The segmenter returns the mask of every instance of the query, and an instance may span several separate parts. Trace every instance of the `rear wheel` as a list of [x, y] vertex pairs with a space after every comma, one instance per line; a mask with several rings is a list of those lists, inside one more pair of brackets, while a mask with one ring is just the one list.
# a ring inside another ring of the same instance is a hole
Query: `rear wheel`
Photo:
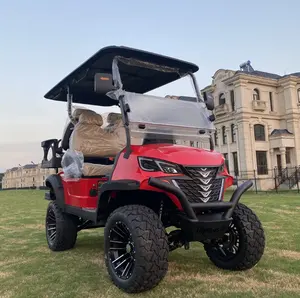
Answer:
[[55, 201], [49, 203], [47, 210], [45, 225], [47, 242], [50, 249], [54, 251], [60, 251], [67, 250], [73, 248], [76, 242], [77, 236], [77, 225], [75, 219], [70, 215], [63, 213]]
[[233, 214], [233, 220], [223, 238], [216, 240], [209, 244], [205, 244], [204, 247], [207, 254], [211, 261], [219, 268], [230, 270], [246, 270], [255, 266], [259, 261], [264, 253], [265, 243], [265, 235], [260, 221], [253, 211], [243, 204], [238, 204]]
[[117, 209], [111, 214], [107, 222], [104, 233], [105, 243], [105, 258], [107, 269], [111, 278], [115, 285], [124, 291], [130, 293], [146, 291], [156, 286], [163, 278], [167, 272], [168, 268], [168, 244], [167, 237], [162, 224], [157, 215], [150, 209], [144, 206], [138, 205], [128, 205]]

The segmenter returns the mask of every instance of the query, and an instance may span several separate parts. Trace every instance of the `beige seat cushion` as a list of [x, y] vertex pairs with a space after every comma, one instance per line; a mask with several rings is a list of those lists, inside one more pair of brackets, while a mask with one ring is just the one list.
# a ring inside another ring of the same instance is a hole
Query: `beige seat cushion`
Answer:
[[98, 176], [107, 175], [111, 174], [113, 169], [113, 165], [104, 165], [98, 164], [84, 163], [83, 166], [83, 175], [86, 176]]
[[117, 155], [126, 145], [126, 139], [125, 130], [121, 122], [113, 131], [109, 130], [109, 131], [102, 128], [103, 121], [102, 116], [92, 111], [86, 110], [82, 110], [79, 116], [79, 121], [75, 126], [70, 139], [70, 148], [74, 150], [82, 152], [83, 155], [87, 157], [113, 157]]
[[[117, 127], [114, 131], [106, 131], [101, 127], [103, 124], [103, 120], [101, 115], [91, 110], [85, 109], [76, 109], [73, 114], [77, 121], [74, 127], [69, 143], [70, 150], [80, 151], [84, 157], [91, 157], [95, 158], [100, 157], [113, 157], [121, 151], [126, 146], [126, 140], [124, 132], [124, 127], [121, 125]], [[82, 176], [99, 176], [112, 174], [113, 165], [107, 165], [87, 163], [83, 163]]]
[[[113, 132], [117, 131], [117, 132], [121, 137], [121, 138], [126, 140], [126, 133], [125, 129], [123, 125], [122, 119], [122, 115], [120, 113], [116, 113], [112, 112], [113, 113], [109, 113], [106, 119], [107, 124], [104, 128], [104, 130], [108, 131], [113, 133]], [[131, 136], [131, 145], [142, 145], [143, 141], [143, 139], [134, 137]]]

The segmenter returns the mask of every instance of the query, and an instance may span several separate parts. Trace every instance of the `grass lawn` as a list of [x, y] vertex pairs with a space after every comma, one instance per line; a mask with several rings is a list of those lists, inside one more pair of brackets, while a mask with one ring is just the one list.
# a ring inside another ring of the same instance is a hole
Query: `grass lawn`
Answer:
[[29, 297], [33, 298], [60, 297], [145, 297], [283, 297], [300, 297], [300, 195], [295, 193], [279, 194], [253, 194], [249, 193], [243, 197], [242, 202], [246, 204], [256, 212], [262, 221], [266, 234], [266, 250], [262, 260], [255, 268], [246, 272], [230, 272], [219, 270], [210, 263], [203, 250], [201, 245], [192, 243], [189, 252], [181, 248], [170, 253], [169, 260], [169, 272], [159, 286], [148, 292], [136, 295], [127, 295], [116, 288], [109, 280], [103, 260], [103, 229], [87, 230], [79, 233], [76, 247], [69, 251], [57, 253], [52, 252], [48, 249], [45, 238], [44, 223], [45, 210], [48, 202], [43, 199], [43, 191], [23, 190], [25, 191], [0, 191], [0, 297]]

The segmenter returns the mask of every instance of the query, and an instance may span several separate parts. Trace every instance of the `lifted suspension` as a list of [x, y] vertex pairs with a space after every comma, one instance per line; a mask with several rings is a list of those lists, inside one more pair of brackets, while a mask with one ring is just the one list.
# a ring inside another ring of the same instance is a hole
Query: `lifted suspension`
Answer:
[[189, 249], [189, 243], [185, 238], [183, 233], [182, 230], [172, 230], [168, 235], [169, 251], [173, 251], [174, 250], [182, 247], [183, 245], [186, 250]]

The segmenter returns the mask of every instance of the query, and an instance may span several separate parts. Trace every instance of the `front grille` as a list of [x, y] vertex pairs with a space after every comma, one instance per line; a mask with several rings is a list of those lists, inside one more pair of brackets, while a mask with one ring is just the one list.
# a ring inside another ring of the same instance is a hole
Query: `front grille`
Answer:
[[223, 188], [223, 178], [216, 178], [217, 173], [218, 171], [218, 167], [186, 167], [187, 175], [192, 178], [192, 180], [182, 179], [177, 179], [176, 182], [178, 186], [184, 193], [187, 197], [190, 203], [197, 203], [202, 202], [202, 203], [218, 201], [220, 196], [220, 192]]
[[215, 179], [217, 173], [219, 168], [217, 167], [185, 167], [185, 169], [190, 177], [195, 178], [202, 178], [200, 179], [210, 178]]

